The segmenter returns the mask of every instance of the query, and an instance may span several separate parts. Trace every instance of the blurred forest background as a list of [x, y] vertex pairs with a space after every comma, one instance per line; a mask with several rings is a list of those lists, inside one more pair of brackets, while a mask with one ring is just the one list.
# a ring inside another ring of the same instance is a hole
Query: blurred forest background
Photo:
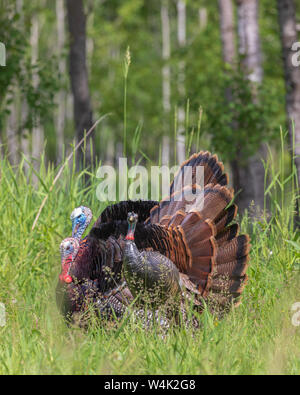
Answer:
[[[215, 151], [230, 169], [232, 181], [241, 209], [247, 208], [252, 200], [260, 207], [264, 207], [265, 174], [263, 164], [270, 153], [267, 143], [275, 158], [280, 142], [281, 126], [289, 149], [286, 156], [286, 172], [290, 172], [294, 163], [300, 181], [300, 66], [292, 65], [292, 57], [297, 55], [295, 46], [300, 28], [300, 0], [100, 0], [96, 1], [88, 0], [0, 0], [0, 41], [5, 44], [7, 53], [6, 67], [0, 67], [0, 133], [1, 157], [7, 156], [13, 166], [19, 164], [24, 156], [39, 169], [41, 158], [46, 165], [59, 166], [75, 144], [101, 115], [109, 114], [93, 134], [91, 147], [87, 144], [86, 165], [99, 162], [114, 165], [120, 156], [138, 157], [156, 164], [181, 163], [189, 152], [204, 149]], [[77, 155], [78, 167], [82, 164], [82, 153]], [[295, 123], [295, 134], [290, 121], [291, 117]], [[291, 153], [294, 145], [296, 154]]]

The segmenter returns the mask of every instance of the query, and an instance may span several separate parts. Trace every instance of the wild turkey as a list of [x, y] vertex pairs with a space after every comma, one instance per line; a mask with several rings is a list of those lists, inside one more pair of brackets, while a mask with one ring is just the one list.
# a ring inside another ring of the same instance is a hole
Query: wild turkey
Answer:
[[119, 221], [125, 225], [124, 238], [126, 234], [127, 215], [129, 211], [135, 211], [139, 216], [139, 221], [144, 221], [149, 217], [150, 211], [158, 202], [152, 201], [124, 201], [106, 208], [97, 220], [88, 236], [80, 240], [80, 247], [76, 256], [72, 263], [69, 274], [77, 283], [85, 279], [99, 280], [99, 290], [103, 293], [118, 286], [121, 278], [122, 260], [123, 255], [121, 246], [117, 239], [109, 234], [110, 229], [107, 229], [104, 240], [89, 235], [94, 231], [106, 226], [110, 226], [115, 224], [114, 218], [119, 218], [125, 221]]
[[75, 313], [83, 314], [88, 311], [92, 304], [94, 305], [96, 314], [101, 318], [108, 317], [120, 317], [125, 313], [127, 301], [132, 299], [131, 294], [127, 293], [123, 286], [117, 287], [105, 294], [100, 293], [99, 290], [98, 281], [87, 279], [78, 283], [73, 282], [68, 273], [71, 265], [77, 254], [80, 247], [78, 238], [66, 238], [61, 243], [60, 247], [62, 268], [62, 272], [59, 277], [59, 281], [56, 290], [56, 299], [57, 305], [62, 314], [69, 320], [75, 317], [71, 317]]
[[79, 239], [81, 239], [82, 236], [92, 219], [92, 212], [89, 208], [84, 206], [82, 206], [75, 208], [72, 212], [70, 217], [72, 224], [72, 237]]
[[179, 272], [177, 268], [170, 259], [156, 251], [139, 251], [134, 240], [134, 235], [138, 217], [135, 213], [128, 213], [128, 232], [125, 239], [124, 254], [124, 258], [123, 262], [125, 278], [128, 286], [134, 297], [139, 296], [143, 302], [153, 306], [169, 303], [173, 304], [174, 300], [178, 299], [181, 291], [179, 280]]
[[[216, 156], [206, 152], [201, 152], [190, 157], [181, 167], [170, 187], [170, 197], [157, 204], [140, 202], [126, 202], [107, 208], [98, 219], [87, 237], [81, 241], [78, 253], [71, 265], [69, 273], [73, 280], [80, 283], [86, 279], [98, 281], [99, 291], [104, 293], [121, 284], [121, 273], [124, 255], [125, 237], [127, 230], [127, 213], [132, 211], [138, 214], [139, 220], [136, 226], [135, 241], [137, 248], [141, 251], [150, 249], [164, 255], [171, 260], [182, 274], [185, 287], [200, 301], [204, 300], [212, 306], [224, 311], [232, 303], [237, 304], [247, 278], [246, 272], [248, 264], [250, 245], [248, 235], [238, 235], [239, 229], [238, 224], [231, 224], [237, 213], [237, 206], [232, 204], [233, 192], [228, 187], [228, 177], [223, 172], [223, 165]], [[184, 175], [184, 166], [189, 166], [192, 171], [192, 183], [181, 189], [176, 189]], [[197, 166], [204, 166], [204, 191], [195, 183]], [[195, 191], [201, 193], [195, 195]]]
[[[104, 294], [99, 291], [97, 280], [85, 280], [79, 283], [64, 281], [61, 277], [56, 290], [56, 297], [57, 305], [65, 318], [67, 323], [75, 323], [81, 327], [87, 327], [90, 321], [91, 313], [96, 315], [101, 321], [121, 318], [132, 313], [134, 317], [139, 319], [145, 329], [155, 322], [163, 332], [169, 329], [170, 323], [169, 317], [159, 311], [146, 311], [142, 308], [129, 308], [128, 303], [132, 301], [133, 297], [124, 283]], [[61, 244], [60, 248], [62, 260], [62, 266], [65, 267], [66, 262], [75, 257], [78, 252], [79, 246], [78, 238], [66, 238]]]
[[[72, 232], [75, 237], [64, 239], [60, 246], [62, 269], [56, 289], [56, 299], [58, 308], [64, 316], [69, 318], [73, 313], [80, 312], [84, 312], [90, 302], [94, 303], [97, 307], [97, 313], [101, 316], [120, 316], [126, 305], [133, 299], [130, 291], [123, 286], [112, 287], [106, 292], [101, 280], [101, 288], [96, 277], [92, 279], [86, 277], [78, 281], [74, 281], [70, 274], [70, 267], [74, 262], [77, 254], [85, 254], [88, 250], [87, 246], [88, 242], [87, 238], [81, 239], [80, 238], [88, 226], [92, 217], [92, 213], [89, 208], [81, 206], [75, 209], [71, 214], [72, 228]], [[134, 202], [126, 201], [108, 207], [104, 210], [97, 220], [94, 226], [103, 222], [109, 222], [112, 218], [117, 217], [124, 219], [127, 217], [127, 210], [136, 210], [144, 221], [149, 215], [150, 209], [156, 205], [157, 201], [138, 201]], [[106, 246], [110, 246], [110, 242], [106, 242]], [[105, 249], [105, 244], [101, 246]]]

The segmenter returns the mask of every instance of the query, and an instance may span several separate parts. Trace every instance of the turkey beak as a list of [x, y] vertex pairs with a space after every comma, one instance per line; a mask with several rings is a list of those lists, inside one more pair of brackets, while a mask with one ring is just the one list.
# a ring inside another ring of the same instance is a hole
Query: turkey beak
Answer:
[[72, 231], [72, 237], [74, 237], [74, 235], [78, 232], [79, 226], [78, 222], [77, 224], [76, 222], [73, 226]]
[[129, 219], [131, 223], [134, 222], [134, 217], [132, 216], [131, 215]]

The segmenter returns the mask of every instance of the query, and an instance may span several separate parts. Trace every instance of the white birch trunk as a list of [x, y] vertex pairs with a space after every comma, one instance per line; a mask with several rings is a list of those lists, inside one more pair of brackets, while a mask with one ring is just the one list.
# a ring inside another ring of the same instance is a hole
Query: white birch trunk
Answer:
[[9, 159], [12, 165], [16, 165], [18, 160], [18, 132], [17, 134], [18, 128], [18, 104], [16, 98], [16, 88], [14, 88], [12, 94], [12, 98], [11, 96], [12, 101], [11, 105], [9, 107], [10, 113], [8, 117], [7, 124], [7, 133], [6, 131], [7, 139], [7, 145], [9, 157]]
[[[39, 170], [39, 161], [36, 159], [40, 159], [42, 153], [44, 140], [44, 133], [39, 119], [35, 119], [34, 125], [32, 131], [32, 155], [35, 159], [34, 166], [37, 171]], [[38, 15], [34, 15], [32, 19], [31, 32], [30, 40], [31, 50], [31, 61], [32, 65], [36, 64], [38, 60], [39, 46], [38, 48], [39, 42], [39, 24]], [[32, 82], [34, 89], [38, 89], [39, 79], [38, 74], [34, 72], [32, 78]]]
[[170, 25], [168, 5], [168, 0], [163, 0], [161, 7], [162, 40], [162, 56], [164, 64], [162, 70], [162, 96], [164, 116], [164, 123], [163, 128], [165, 135], [163, 136], [162, 147], [162, 165], [169, 166], [170, 152], [170, 139], [168, 134], [170, 125], [171, 97], [171, 74], [169, 62], [171, 53], [170, 38]]
[[[57, 51], [59, 58], [58, 66], [60, 75], [64, 78], [66, 74], [66, 61], [64, 56], [62, 56], [65, 43], [66, 39], [65, 28], [65, 15], [64, 0], [56, 0], [56, 9], [57, 31]], [[66, 94], [64, 90], [65, 89], [61, 89], [57, 96], [58, 109], [57, 112], [56, 134], [57, 154], [57, 163], [61, 162], [63, 158], [64, 140], [64, 133], [66, 113]]]
[[[185, 110], [183, 102], [185, 98], [186, 93], [185, 88], [185, 64], [184, 60], [181, 60], [178, 65], [179, 72], [178, 73], [178, 91], [181, 103], [178, 108], [178, 115], [177, 122], [178, 120], [177, 128], [178, 126], [177, 137], [177, 161], [180, 165], [185, 159]], [[186, 5], [185, 0], [177, 0], [177, 35], [178, 43], [180, 48], [184, 48], [186, 45]]]
[[258, 0], [238, 0], [238, 24], [239, 46], [239, 51], [241, 55], [245, 56], [244, 60], [244, 64], [249, 76], [249, 80], [255, 83], [261, 83], [263, 78], [262, 59], [259, 34], [258, 19]]
[[[25, 158], [26, 158], [28, 162], [30, 158], [30, 141], [29, 139], [30, 133], [29, 129], [28, 129], [23, 126], [22, 129], [21, 137], [20, 142], [20, 149], [23, 154], [24, 154]], [[28, 111], [28, 106], [26, 100], [22, 99], [21, 106], [21, 125], [25, 125], [27, 117]], [[24, 164], [24, 168], [25, 174], [27, 174], [29, 170], [29, 165], [25, 160]]]
[[[298, 182], [298, 187], [300, 187], [300, 67], [298, 63], [299, 59], [299, 48], [297, 42], [299, 42], [297, 31], [295, 4], [293, 0], [277, 0], [278, 13], [279, 19], [284, 67], [286, 91], [286, 109], [289, 132], [291, 157], [294, 161], [296, 167]], [[299, 208], [300, 204], [299, 199], [297, 199], [295, 223], [300, 228], [300, 217]], [[293, 154], [292, 149], [295, 142], [295, 151]]]
[[[19, 126], [18, 117], [18, 89], [15, 80], [14, 83], [11, 94], [8, 98], [12, 101], [9, 107], [10, 114], [8, 115], [7, 120], [6, 130], [7, 144], [9, 159], [12, 165], [16, 165], [18, 161], [18, 130]], [[21, 4], [19, 0], [16, 3], [16, 11], [20, 13], [20, 6], [22, 6], [22, 2]]]
[[232, 0], [219, 0], [220, 20], [221, 37], [222, 43], [222, 48], [223, 58], [224, 62], [232, 66], [234, 65], [234, 61], [236, 56], [235, 39], [234, 16], [233, 5]]
[[[248, 75], [249, 80], [253, 82], [253, 100], [256, 100], [256, 89], [257, 85], [261, 84], [263, 76], [262, 59], [259, 34], [258, 19], [258, 0], [237, 0], [238, 12], [238, 24], [239, 46], [239, 52], [243, 57], [243, 66]], [[253, 201], [258, 211], [264, 207], [264, 183], [265, 173], [262, 161], [266, 156], [266, 148], [262, 144], [255, 156], [249, 158], [247, 166], [240, 168], [240, 179], [243, 197], [241, 210], [248, 208], [249, 204]]]
[[198, 9], [199, 19], [199, 23], [200, 31], [204, 31], [207, 26], [208, 18], [207, 8], [203, 7], [202, 7]]
[[[30, 157], [30, 143], [29, 138], [30, 134], [29, 130], [24, 127], [26, 123], [28, 114], [28, 107], [26, 99], [22, 97], [20, 90], [19, 89], [20, 101], [19, 121], [20, 133], [20, 138], [19, 143], [20, 151], [28, 161]], [[24, 31], [25, 31], [24, 23], [23, 0], [17, 0], [16, 4], [17, 6], [17, 10], [20, 15], [20, 23]], [[29, 170], [29, 166], [27, 162], [24, 162], [24, 168], [26, 174]]]

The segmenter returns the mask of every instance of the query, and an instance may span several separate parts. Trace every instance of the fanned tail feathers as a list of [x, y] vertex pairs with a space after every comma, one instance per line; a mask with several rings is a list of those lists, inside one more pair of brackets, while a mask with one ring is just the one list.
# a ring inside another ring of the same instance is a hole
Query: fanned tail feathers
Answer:
[[[127, 211], [135, 211], [139, 216], [139, 222], [136, 227], [135, 238], [137, 249], [158, 251], [169, 258], [180, 269], [182, 285], [200, 301], [204, 299], [206, 303], [224, 310], [233, 303], [237, 304], [247, 279], [246, 271], [248, 266], [250, 246], [250, 240], [248, 235], [239, 235], [239, 225], [233, 222], [237, 213], [237, 206], [233, 204], [233, 192], [228, 186], [228, 178], [224, 172], [224, 167], [217, 157], [207, 152], [201, 152], [192, 156], [182, 165], [170, 187], [170, 196], [159, 203], [153, 202], [122, 202], [109, 208], [104, 211], [90, 233], [90, 237], [105, 240], [113, 235], [121, 246], [127, 230]], [[186, 187], [181, 183], [185, 166], [191, 166], [192, 183]], [[197, 185], [196, 166], [203, 166], [203, 186]]]
[[[211, 155], [207, 152], [200, 152], [187, 160], [181, 167], [170, 187], [170, 197], [163, 200], [151, 209], [150, 216], [145, 223], [163, 230], [157, 231], [159, 238], [154, 237], [153, 245], [172, 260], [185, 277], [185, 283], [192, 282], [198, 293], [210, 304], [211, 300], [221, 308], [225, 308], [233, 302], [237, 304], [247, 279], [246, 271], [248, 266], [250, 246], [250, 240], [248, 235], [239, 235], [239, 225], [232, 222], [237, 215], [237, 206], [232, 204], [233, 196], [233, 191], [228, 188], [228, 176], [223, 173], [224, 167], [215, 154]], [[183, 177], [183, 166], [192, 166], [193, 177], [196, 173], [195, 166], [204, 166], [204, 189], [194, 183], [196, 178], [193, 178], [193, 184], [178, 190], [176, 188], [178, 178]]]

